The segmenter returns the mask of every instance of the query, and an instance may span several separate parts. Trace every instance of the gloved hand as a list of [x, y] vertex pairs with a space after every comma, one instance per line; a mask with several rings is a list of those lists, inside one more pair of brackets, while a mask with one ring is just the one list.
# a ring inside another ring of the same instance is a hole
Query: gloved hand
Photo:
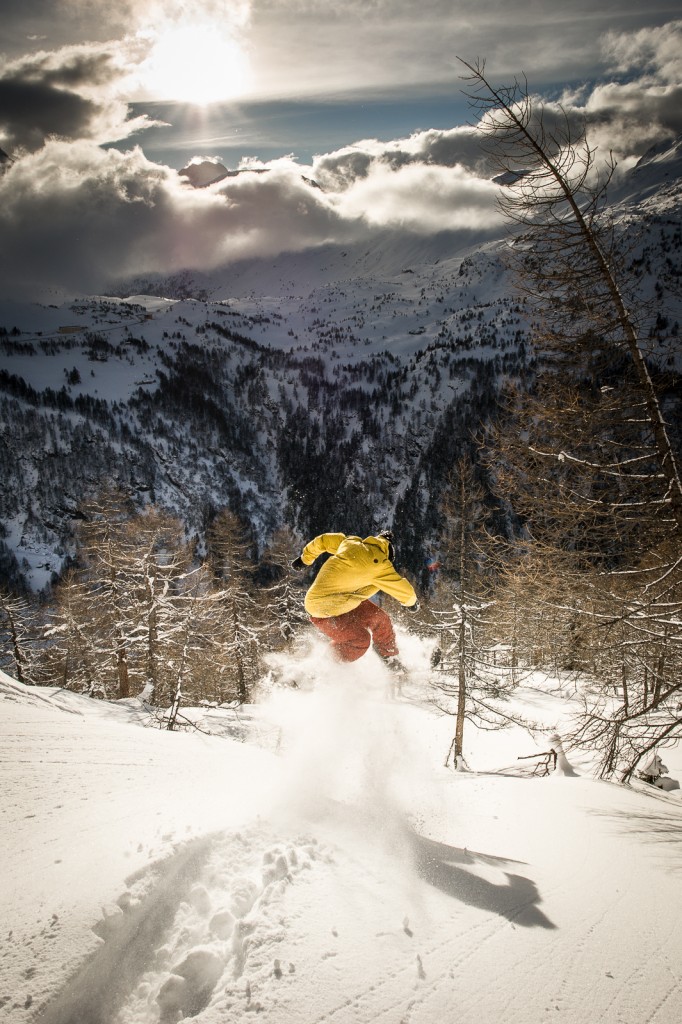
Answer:
[[300, 571], [305, 570], [306, 566], [301, 557], [299, 555], [296, 559], [291, 562], [291, 568], [296, 571]]
[[418, 612], [420, 609], [420, 605], [419, 601], [416, 601], [413, 605], [407, 606], [405, 606], [407, 611], [414, 613], [414, 612]]

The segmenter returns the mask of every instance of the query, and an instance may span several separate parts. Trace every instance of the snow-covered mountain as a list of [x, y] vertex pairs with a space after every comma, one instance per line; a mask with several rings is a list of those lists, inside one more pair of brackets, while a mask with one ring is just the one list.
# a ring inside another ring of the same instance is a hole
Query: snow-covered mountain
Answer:
[[[214, 272], [126, 282], [115, 296], [83, 296], [76, 301], [35, 304], [4, 303], [0, 310], [0, 462], [5, 483], [0, 500], [2, 573], [39, 589], [59, 572], [70, 549], [72, 524], [82, 498], [113, 482], [133, 491], [140, 501], [156, 500], [183, 518], [189, 530], [200, 534], [216, 509], [228, 504], [251, 524], [255, 538], [262, 542], [284, 521], [306, 534], [329, 528], [367, 532], [390, 520], [402, 532], [405, 564], [417, 571], [426, 545], [438, 528], [438, 502], [444, 475], [494, 409], [501, 382], [529, 373], [528, 332], [532, 312], [516, 292], [505, 267], [505, 240], [449, 232], [427, 237], [388, 231], [361, 245], [323, 247], [265, 260], [248, 260]], [[644, 294], [655, 298], [660, 317], [650, 330], [654, 349], [659, 335], [675, 344], [681, 308], [674, 292], [680, 276], [680, 152], [675, 145], [648, 155], [613, 184], [614, 213], [635, 241], [631, 262]], [[680, 371], [679, 357], [665, 349], [672, 368]]]

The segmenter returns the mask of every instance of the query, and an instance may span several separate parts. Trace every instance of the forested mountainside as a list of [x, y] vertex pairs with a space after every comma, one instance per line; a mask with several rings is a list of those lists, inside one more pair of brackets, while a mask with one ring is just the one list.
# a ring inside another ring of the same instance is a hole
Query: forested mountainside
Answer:
[[[417, 574], [439, 535], [439, 505], [446, 478], [459, 454], [476, 450], [476, 436], [499, 411], [499, 390], [509, 379], [531, 382], [535, 356], [531, 344], [533, 312], [505, 269], [506, 242], [442, 235], [408, 243], [383, 235], [370, 249], [325, 248], [268, 261], [252, 261], [209, 275], [129, 282], [118, 297], [84, 296], [76, 301], [2, 306], [0, 310], [0, 467], [2, 471], [0, 570], [5, 581], [39, 590], [60, 573], [72, 550], [72, 532], [83, 499], [113, 485], [131, 493], [139, 504], [153, 501], [182, 518], [190, 535], [201, 536], [217, 510], [226, 507], [239, 515], [260, 547], [284, 523], [305, 537], [326, 529], [366, 533], [390, 522], [400, 532], [403, 567]], [[630, 266], [656, 307], [647, 320], [652, 360], [669, 375], [665, 388], [674, 398], [677, 376], [680, 263], [679, 158], [665, 160], [657, 153], [622, 184], [618, 215], [634, 244]]]

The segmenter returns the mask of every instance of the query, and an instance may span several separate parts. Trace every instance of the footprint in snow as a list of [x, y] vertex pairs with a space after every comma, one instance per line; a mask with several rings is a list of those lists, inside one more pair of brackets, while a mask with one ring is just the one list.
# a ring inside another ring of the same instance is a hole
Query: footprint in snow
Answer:
[[161, 1022], [175, 1022], [178, 1018], [178, 1013], [183, 1017], [196, 1016], [207, 1006], [216, 984], [226, 966], [223, 958], [209, 948], [195, 948], [188, 953], [181, 962], [174, 966], [169, 977], [162, 985], [156, 998], [161, 1014]]
[[212, 935], [219, 939], [224, 941], [230, 938], [234, 930], [235, 924], [235, 918], [229, 909], [223, 909], [214, 914], [209, 923], [209, 929]]
[[258, 888], [256, 884], [252, 879], [245, 878], [237, 881], [232, 890], [230, 904], [230, 909], [236, 918], [243, 918], [251, 910], [259, 894]]
[[196, 912], [201, 916], [208, 916], [212, 910], [211, 899], [207, 890], [203, 885], [198, 884], [192, 887], [189, 896], [189, 901]]

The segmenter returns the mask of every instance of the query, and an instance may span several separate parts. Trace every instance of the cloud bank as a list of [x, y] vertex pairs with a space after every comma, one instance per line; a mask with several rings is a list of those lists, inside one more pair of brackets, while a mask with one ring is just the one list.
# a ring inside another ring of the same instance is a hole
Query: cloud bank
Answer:
[[55, 285], [72, 291], [98, 290], [120, 278], [142, 273], [169, 272], [183, 268], [207, 269], [242, 258], [317, 245], [331, 238], [341, 240], [351, 238], [355, 224], [339, 217], [324, 196], [287, 168], [273, 168], [267, 176], [245, 173], [222, 188], [194, 190], [173, 170], [149, 162], [138, 147], [126, 153], [101, 149], [87, 142], [73, 143], [53, 141], [16, 162], [0, 181], [0, 219], [3, 241], [0, 273], [13, 292]]
[[[241, 173], [203, 189], [193, 189], [171, 168], [149, 161], [143, 153], [145, 118], [131, 118], [123, 90], [132, 66], [144, 58], [146, 41], [130, 37], [121, 43], [80, 44], [8, 61], [0, 69], [0, 145], [14, 160], [0, 165], [0, 287], [5, 294], [36, 294], [55, 286], [72, 292], [104, 290], [121, 278], [154, 272], [169, 273], [182, 269], [208, 270], [245, 257], [273, 255], [334, 242], [348, 244], [387, 229], [423, 235], [445, 230], [490, 232], [500, 224], [495, 191], [475, 130], [469, 126], [424, 131], [388, 143], [367, 139], [316, 157], [308, 168], [291, 159], [268, 164], [267, 174]], [[627, 162], [636, 159], [653, 143], [682, 131], [682, 21], [632, 34], [610, 33], [602, 44], [613, 73], [608, 81], [564, 94], [563, 105], [571, 117], [585, 119], [591, 143]], [[128, 152], [106, 148], [107, 142], [131, 139]]]
[[666, 137], [677, 137], [682, 131], [682, 19], [660, 27], [643, 29], [634, 33], [607, 33], [603, 43], [604, 54], [615, 76], [613, 80], [597, 85], [586, 98], [584, 108], [590, 133], [605, 150], [611, 149], [622, 159], [640, 156], [652, 145]]
[[123, 278], [154, 272], [165, 274], [181, 269], [208, 270], [245, 257], [273, 255], [329, 243], [349, 244], [386, 227], [424, 234], [443, 230], [488, 230], [497, 220], [494, 188], [475, 173], [477, 144], [470, 129], [424, 133], [386, 146], [370, 141], [358, 147], [359, 164], [345, 151], [320, 157], [312, 167], [302, 167], [292, 159], [270, 163], [265, 174], [241, 172], [205, 189], [193, 189], [174, 169], [149, 161], [138, 144], [125, 153], [104, 146], [109, 141], [130, 138], [146, 126], [144, 119], [130, 119], [120, 91], [134, 43], [126, 50], [99, 43], [43, 52], [6, 64], [0, 79], [2, 146], [14, 159], [0, 177], [0, 278], [5, 294], [35, 294], [53, 287], [71, 292], [103, 290]]

